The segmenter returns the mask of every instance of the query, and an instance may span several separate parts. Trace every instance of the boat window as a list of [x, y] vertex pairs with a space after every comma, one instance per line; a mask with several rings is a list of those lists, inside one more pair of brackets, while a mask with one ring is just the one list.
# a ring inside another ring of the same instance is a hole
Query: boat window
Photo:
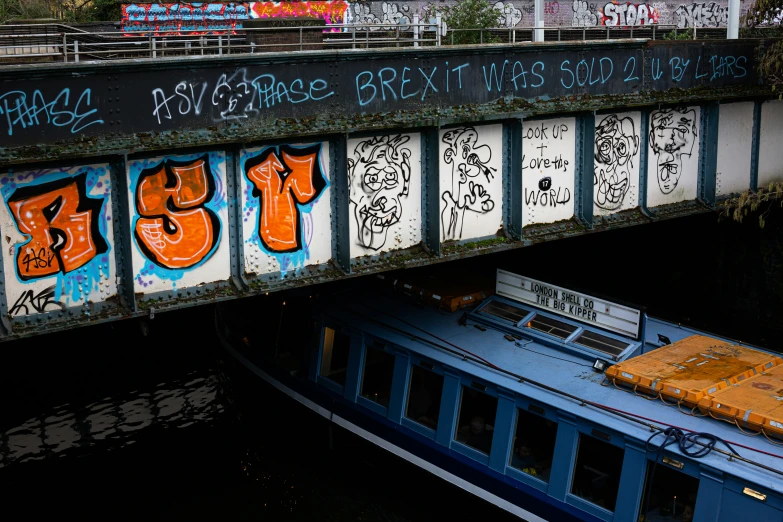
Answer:
[[331, 380], [344, 387], [345, 383], [347, 366], [350, 347], [350, 336], [328, 327], [324, 328], [324, 336], [320, 375]]
[[568, 338], [578, 327], [547, 317], [541, 315], [537, 315], [525, 325], [528, 327], [563, 339]]
[[531, 311], [520, 307], [495, 300], [493, 300], [483, 307], [478, 312], [480, 313], [497, 317], [501, 319], [507, 320], [515, 324], [522, 320], [526, 316], [531, 312]]
[[557, 423], [528, 411], [518, 408], [517, 413], [517, 422], [510, 460], [511, 466], [548, 483], [554, 453], [557, 430]]
[[656, 466], [653, 462], [649, 462], [648, 466], [640, 511], [640, 516], [646, 511], [647, 515], [642, 518], [646, 520], [669, 519], [692, 522], [699, 484], [699, 480], [674, 468], [678, 466], [683, 466], [681, 462], [665, 457], [668, 461], [669, 465], [660, 463]]
[[580, 433], [579, 438], [576, 461], [571, 489], [571, 493], [608, 510], [614, 511], [617, 497], [624, 453], [623, 449], [588, 435]]
[[593, 331], [586, 330], [576, 338], [573, 342], [580, 345], [612, 355], [616, 356], [623, 352], [629, 345], [629, 343], [617, 340]]
[[380, 349], [369, 346], [367, 348], [362, 378], [361, 391], [362, 396], [385, 407], [388, 407], [391, 390], [394, 366], [394, 355]]
[[457, 426], [456, 440], [488, 455], [491, 449], [495, 418], [498, 402], [497, 398], [479, 391], [475, 388], [463, 385], [462, 390]]
[[444, 380], [443, 376], [419, 366], [413, 364], [409, 386], [408, 401], [405, 416], [414, 421], [433, 429], [437, 428], [438, 417]]

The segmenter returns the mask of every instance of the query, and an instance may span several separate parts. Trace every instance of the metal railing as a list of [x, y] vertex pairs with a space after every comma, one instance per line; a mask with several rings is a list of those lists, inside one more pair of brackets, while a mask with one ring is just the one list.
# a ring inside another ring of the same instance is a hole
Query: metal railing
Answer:
[[206, 34], [196, 31], [182, 31], [177, 35], [133, 34], [114, 32], [88, 32], [73, 30], [67, 26], [0, 26], [0, 64], [46, 61], [78, 62], [103, 60], [155, 58], [178, 56], [244, 54], [332, 49], [363, 49], [393, 47], [426, 47], [464, 44], [511, 43], [533, 42], [537, 31], [544, 41], [589, 41], [632, 38], [653, 40], [691, 38], [726, 38], [726, 28], [681, 29], [674, 26], [651, 25], [633, 28], [556, 26], [552, 27], [522, 27], [491, 29], [449, 29], [438, 19], [435, 23], [371, 24], [333, 24], [314, 26], [271, 27], [238, 29], [232, 34]]

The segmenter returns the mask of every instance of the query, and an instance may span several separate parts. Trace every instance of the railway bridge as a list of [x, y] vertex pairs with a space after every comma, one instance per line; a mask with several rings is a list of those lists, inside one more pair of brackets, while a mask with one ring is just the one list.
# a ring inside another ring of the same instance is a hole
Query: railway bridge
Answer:
[[195, 305], [384, 271], [442, 262], [554, 240], [714, 210], [730, 195], [765, 186], [782, 174], [783, 104], [757, 74], [757, 64], [769, 40], [665, 40], [624, 39], [599, 41], [491, 44], [470, 46], [329, 50], [214, 56], [179, 56], [95, 62], [0, 65], [0, 319], [2, 340]]

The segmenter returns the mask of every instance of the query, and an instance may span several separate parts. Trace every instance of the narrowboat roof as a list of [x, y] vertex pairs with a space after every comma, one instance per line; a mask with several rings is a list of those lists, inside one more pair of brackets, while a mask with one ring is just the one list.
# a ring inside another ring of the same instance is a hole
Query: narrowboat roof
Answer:
[[[604, 373], [594, 371], [591, 360], [582, 355], [560, 349], [536, 338], [521, 341], [500, 330], [472, 327], [476, 322], [470, 318], [465, 322], [462, 310], [452, 312], [371, 291], [353, 291], [349, 294], [336, 294], [324, 304], [321, 312], [346, 326], [400, 347], [435, 362], [473, 376], [487, 384], [516, 393], [619, 434], [629, 435], [644, 444], [652, 434], [650, 428], [597, 408], [582, 405], [573, 399], [526, 382], [473, 360], [417, 339], [424, 338], [449, 349], [447, 342], [467, 350], [506, 371], [581, 398], [642, 417], [659, 426], [668, 425], [698, 432], [707, 432], [732, 443], [741, 456], [773, 469], [783, 469], [783, 450], [762, 436], [746, 436], [734, 425], [707, 417], [696, 417], [682, 413], [676, 406], [668, 406], [659, 400], [648, 400], [604, 382]], [[783, 494], [783, 476], [713, 451], [695, 462]], [[647, 318], [643, 341], [646, 350], [660, 347], [659, 334], [674, 342], [702, 332], [654, 318]], [[666, 450], [692, 462], [673, 444]], [[652, 441], [656, 448], [665, 438], [660, 435]], [[496, 295], [485, 302], [504, 300]]]

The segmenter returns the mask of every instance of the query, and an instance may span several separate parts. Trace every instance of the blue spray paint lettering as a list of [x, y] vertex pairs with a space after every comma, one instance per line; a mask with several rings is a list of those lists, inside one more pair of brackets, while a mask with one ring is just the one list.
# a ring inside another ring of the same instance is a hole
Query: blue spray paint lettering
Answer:
[[69, 88], [64, 88], [52, 99], [47, 97], [39, 90], [35, 90], [30, 98], [25, 91], [11, 91], [0, 95], [0, 114], [6, 117], [8, 136], [13, 135], [14, 128], [20, 127], [24, 129], [48, 124], [57, 127], [65, 127], [70, 126], [70, 133], [76, 133], [91, 125], [105, 123], [97, 117], [98, 108], [89, 108], [92, 104], [91, 90], [87, 87], [79, 97], [75, 104], [71, 105], [71, 92]]

